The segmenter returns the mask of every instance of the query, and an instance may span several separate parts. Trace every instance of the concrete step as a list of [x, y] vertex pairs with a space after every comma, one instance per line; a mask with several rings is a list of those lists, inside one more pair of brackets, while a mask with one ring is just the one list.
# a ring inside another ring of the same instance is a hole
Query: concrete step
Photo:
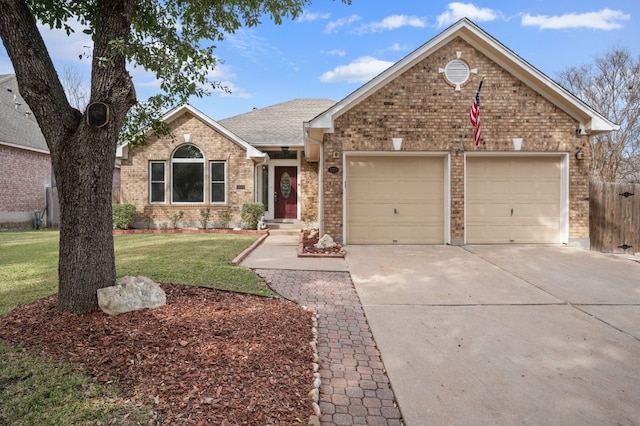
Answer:
[[280, 233], [295, 234], [299, 233], [303, 226], [302, 222], [295, 220], [269, 220], [265, 222], [266, 228], [269, 229], [271, 233]]

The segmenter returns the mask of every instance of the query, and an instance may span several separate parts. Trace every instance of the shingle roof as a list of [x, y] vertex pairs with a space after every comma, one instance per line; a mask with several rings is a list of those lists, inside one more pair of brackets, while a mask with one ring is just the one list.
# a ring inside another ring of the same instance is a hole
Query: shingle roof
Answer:
[[19, 93], [16, 78], [14, 74], [4, 74], [0, 76], [0, 144], [4, 144], [31, 150], [48, 153], [49, 151], [42, 133], [31, 111], [26, 103]]
[[257, 147], [264, 146], [304, 146], [303, 123], [312, 119], [334, 105], [335, 101], [324, 99], [295, 99], [290, 101], [259, 109], [218, 121], [217, 122], [249, 143]]

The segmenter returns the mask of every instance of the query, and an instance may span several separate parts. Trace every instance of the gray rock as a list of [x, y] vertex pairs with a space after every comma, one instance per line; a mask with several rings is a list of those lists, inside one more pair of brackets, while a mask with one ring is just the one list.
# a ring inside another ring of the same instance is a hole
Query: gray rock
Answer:
[[336, 246], [336, 244], [332, 237], [327, 234], [326, 234], [313, 246], [316, 248], [331, 248]]
[[149, 308], [154, 308], [162, 306], [166, 304], [166, 294], [159, 285], [150, 279], [142, 276], [137, 277], [127, 276], [117, 280], [116, 285], [99, 289], [97, 292], [99, 306], [102, 311], [108, 314], [113, 315]]

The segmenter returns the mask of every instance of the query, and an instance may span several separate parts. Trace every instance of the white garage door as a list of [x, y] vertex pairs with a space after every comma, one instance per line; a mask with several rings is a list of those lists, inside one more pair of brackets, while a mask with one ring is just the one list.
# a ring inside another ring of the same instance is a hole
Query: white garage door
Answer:
[[557, 157], [526, 157], [468, 157], [466, 163], [466, 244], [483, 243], [561, 243], [561, 159]]
[[346, 243], [351, 244], [442, 244], [444, 240], [444, 181], [445, 161], [443, 157], [423, 156], [419, 157], [397, 156], [351, 156], [347, 158], [346, 183]]

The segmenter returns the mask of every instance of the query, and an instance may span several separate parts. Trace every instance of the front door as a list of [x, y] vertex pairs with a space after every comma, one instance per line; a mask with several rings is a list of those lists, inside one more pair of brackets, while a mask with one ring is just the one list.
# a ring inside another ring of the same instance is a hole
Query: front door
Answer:
[[274, 206], [274, 219], [297, 219], [297, 167], [275, 167], [275, 183]]

